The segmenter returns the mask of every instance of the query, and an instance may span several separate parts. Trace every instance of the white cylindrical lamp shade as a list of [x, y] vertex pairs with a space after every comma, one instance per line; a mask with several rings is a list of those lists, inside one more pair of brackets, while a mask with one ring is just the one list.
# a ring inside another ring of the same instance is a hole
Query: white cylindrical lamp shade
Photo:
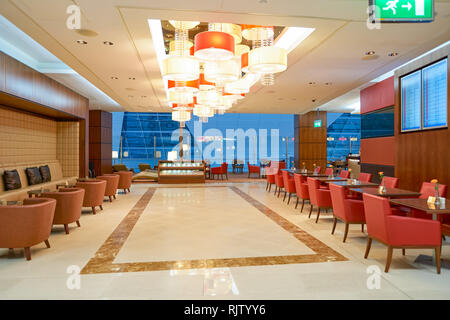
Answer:
[[199, 79], [199, 61], [192, 57], [184, 56], [170, 56], [162, 61], [163, 67], [163, 77], [165, 80], [182, 81], [190, 81]]
[[169, 20], [169, 22], [175, 29], [179, 29], [188, 30], [193, 28], [200, 24], [200, 22], [198, 21], [183, 21]]
[[194, 115], [200, 117], [211, 117], [215, 114], [214, 113], [213, 109], [205, 105], [195, 105], [194, 109], [193, 110]]
[[173, 121], [182, 122], [186, 122], [190, 120], [191, 118], [191, 114], [189, 111], [181, 110], [177, 110], [172, 112], [172, 119]]
[[250, 72], [254, 73], [263, 74], [276, 73], [281, 72], [287, 69], [287, 53], [285, 49], [273, 46], [266, 46], [253, 49], [249, 52], [248, 57], [248, 68]]
[[209, 61], [204, 64], [204, 72], [206, 81], [218, 83], [224, 83], [238, 80], [241, 72], [240, 63], [237, 63], [237, 59], [232, 59], [224, 61]]

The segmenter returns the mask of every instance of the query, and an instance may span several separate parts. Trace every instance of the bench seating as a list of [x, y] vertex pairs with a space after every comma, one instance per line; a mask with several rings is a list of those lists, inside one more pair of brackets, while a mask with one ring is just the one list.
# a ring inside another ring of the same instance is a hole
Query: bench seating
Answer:
[[[56, 185], [64, 183], [68, 181], [69, 184], [74, 184], [78, 177], [64, 177], [60, 163], [56, 160], [39, 163], [23, 163], [15, 165], [10, 165], [4, 166], [0, 164], [0, 200], [13, 201], [21, 201], [28, 197], [27, 191], [43, 188], [45, 189], [56, 190]], [[27, 177], [25, 172], [26, 168], [33, 167], [45, 166], [45, 164], [49, 166], [52, 181], [44, 183], [29, 186]], [[13, 170], [15, 169], [18, 171], [22, 187], [20, 189], [5, 191], [3, 179], [3, 172], [6, 170]]]

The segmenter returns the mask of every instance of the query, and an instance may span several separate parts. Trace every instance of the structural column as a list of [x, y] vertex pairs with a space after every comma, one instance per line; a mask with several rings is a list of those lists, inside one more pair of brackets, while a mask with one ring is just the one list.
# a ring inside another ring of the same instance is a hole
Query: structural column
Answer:
[[99, 110], [91, 110], [89, 113], [89, 160], [95, 171], [96, 175], [100, 175], [112, 173], [112, 115], [111, 113]]

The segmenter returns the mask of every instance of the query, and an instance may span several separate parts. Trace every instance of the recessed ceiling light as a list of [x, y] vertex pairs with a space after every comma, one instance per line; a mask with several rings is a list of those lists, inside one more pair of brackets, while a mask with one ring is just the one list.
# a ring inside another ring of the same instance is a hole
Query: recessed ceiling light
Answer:
[[375, 51], [371, 50], [367, 52], [366, 51], [365, 55], [370, 56], [375, 54]]
[[144, 95], [142, 96], [140, 97], [142, 98], [146, 98], [148, 97]]
[[115, 44], [114, 43], [109, 41], [104, 41], [103, 44], [111, 46]]
[[309, 82], [309, 85], [315, 85], [317, 83], [313, 82]]
[[112, 76], [111, 79], [114, 80], [118, 80], [118, 77], [114, 76]]
[[129, 77], [129, 80], [135, 80], [135, 77]]
[[329, 82], [326, 82], [325, 85], [331, 85], [333, 83]]
[[128, 95], [129, 98], [133, 98], [135, 96], [131, 95]]
[[393, 57], [393, 56], [397, 56], [399, 54], [396, 52], [392, 52], [388, 54], [388, 56]]
[[77, 40], [76, 42], [79, 44], [85, 45], [89, 43], [88, 42], [84, 40]]

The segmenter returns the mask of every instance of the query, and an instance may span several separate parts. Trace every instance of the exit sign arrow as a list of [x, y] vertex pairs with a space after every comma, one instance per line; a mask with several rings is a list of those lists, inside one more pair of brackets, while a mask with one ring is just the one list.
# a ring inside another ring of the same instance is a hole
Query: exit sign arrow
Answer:
[[410, 4], [409, 0], [407, 5], [402, 5], [403, 8], [408, 8], [408, 11], [410, 11], [412, 7], [411, 2]]

